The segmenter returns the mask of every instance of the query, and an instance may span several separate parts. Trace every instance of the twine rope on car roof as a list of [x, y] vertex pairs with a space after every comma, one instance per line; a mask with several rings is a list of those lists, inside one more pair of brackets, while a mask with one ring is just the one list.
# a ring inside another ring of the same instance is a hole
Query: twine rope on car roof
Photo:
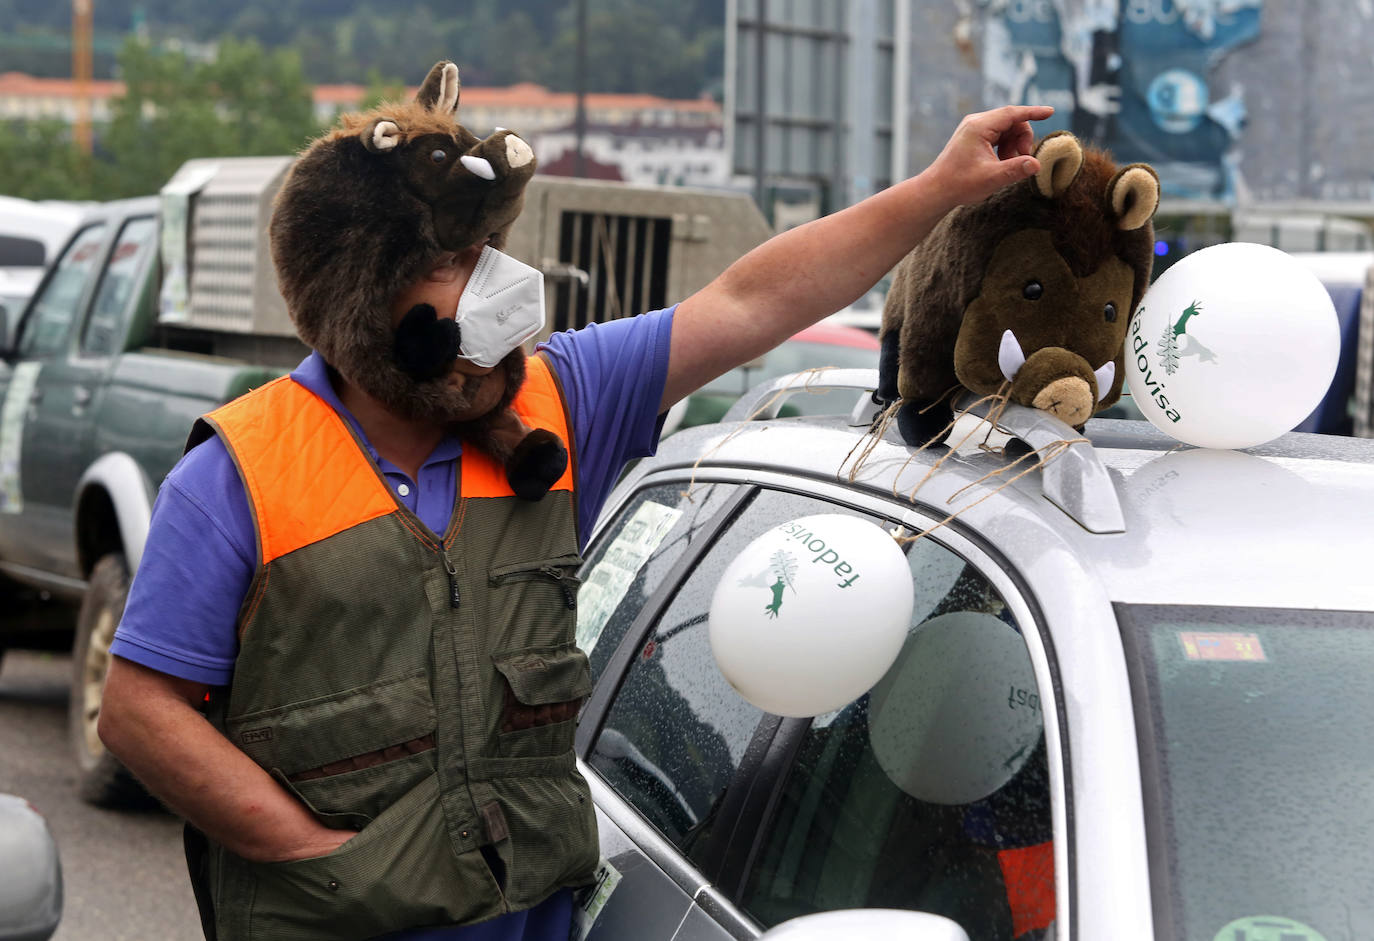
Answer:
[[[955, 414], [949, 423], [927, 442], [910, 453], [894, 478], [893, 497], [901, 498], [896, 481], [917, 456], [945, 437], [963, 417], [971, 415], [974, 409], [987, 402], [993, 403], [986, 416], [973, 415], [979, 421], [955, 444], [930, 467], [922, 478], [906, 493], [906, 500], [913, 502], [918, 491], [972, 438], [981, 430], [986, 429], [984, 439], [976, 445], [982, 451], [1002, 457], [1006, 456], [1006, 447], [990, 445], [989, 441], [1009, 403], [1010, 382], [1004, 382], [998, 390], [971, 403]], [[1058, 440], [1026, 452], [955, 491], [944, 501], [949, 504], [972, 488], [990, 479], [1005, 476], [1031, 457], [1037, 457], [1035, 462], [1025, 467], [976, 500], [961, 507], [934, 525], [913, 535], [902, 535], [911, 527], [898, 526], [889, 532], [900, 545], [908, 545], [947, 525], [963, 513], [997, 494], [1026, 475], [1043, 468], [1074, 444], [1089, 442], [1085, 437]], [[877, 416], [862, 440], [852, 448], [841, 465], [841, 469], [859, 451], [848, 473], [849, 482], [854, 483], [859, 471], [885, 435], [902, 404], [900, 400], [893, 403]], [[922, 415], [958, 391], [957, 384], [921, 410]]]
[[[681, 496], [689, 502], [694, 502], [693, 492], [697, 473], [702, 462], [715, 453], [760, 415], [766, 412], [783, 397], [793, 394], [797, 391], [796, 387], [788, 385], [776, 390], [773, 395], [759, 405], [742, 421], [732, 430], [699, 456], [693, 463], [691, 476], [686, 490], [679, 492]], [[800, 371], [796, 374], [807, 377], [801, 391], [807, 394], [823, 394], [832, 390], [827, 387], [816, 388], [812, 386], [827, 369], [838, 368], [830, 366], [819, 366]]]

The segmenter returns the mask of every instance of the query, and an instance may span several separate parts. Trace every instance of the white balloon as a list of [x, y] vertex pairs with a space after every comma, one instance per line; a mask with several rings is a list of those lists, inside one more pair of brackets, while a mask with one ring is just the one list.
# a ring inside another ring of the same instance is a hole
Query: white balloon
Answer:
[[877, 763], [890, 780], [905, 793], [925, 802], [952, 805], [971, 803], [991, 795], [1013, 778], [1031, 755], [1042, 731], [1042, 708], [1026, 644], [1015, 629], [990, 613], [952, 612], [932, 618], [916, 630], [890, 671], [873, 690], [869, 706], [869, 738]]
[[1251, 243], [1224, 243], [1189, 254], [1163, 273], [1146, 292], [1128, 330], [1125, 352], [1127, 383], [1140, 411], [1158, 428], [1183, 442], [1206, 448], [1244, 448], [1266, 443], [1296, 426], [1319, 404], [1334, 375], [1340, 351], [1339, 323], [1331, 298], [1317, 277], [1302, 264], [1277, 248]]
[[875, 523], [851, 516], [825, 514], [801, 518], [776, 526], [753, 540], [727, 567], [715, 589], [709, 613], [708, 634], [713, 655], [722, 674], [743, 697], [768, 712], [791, 717], [814, 716], [840, 708], [872, 687], [889, 668], [906, 638], [914, 604], [912, 579], [905, 555], [892, 536]]

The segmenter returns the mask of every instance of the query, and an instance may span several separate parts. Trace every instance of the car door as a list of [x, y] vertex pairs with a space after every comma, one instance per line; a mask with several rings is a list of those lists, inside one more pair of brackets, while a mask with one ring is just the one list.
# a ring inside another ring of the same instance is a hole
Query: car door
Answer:
[[32, 529], [47, 549], [49, 569], [74, 577], [79, 575], [75, 549], [73, 501], [80, 478], [95, 459], [96, 415], [117, 355], [121, 351], [130, 311], [142, 290], [144, 275], [156, 245], [156, 221], [152, 215], [129, 218], [120, 223], [107, 256], [103, 254], [91, 300], [83, 307], [63, 349], [45, 363], [34, 387], [39, 400], [38, 434], [29, 455], [28, 513], [32, 515]]
[[70, 444], [58, 440], [47, 424], [49, 416], [71, 406], [70, 396], [57, 395], [45, 378], [70, 351], [80, 312], [85, 309], [107, 246], [108, 225], [98, 220], [77, 231], [28, 307], [11, 356], [0, 418], [0, 560], [50, 573], [60, 567], [72, 574], [73, 548], [62, 541], [51, 517], [54, 485], [46, 476], [52, 471], [55, 456]]
[[[711, 542], [710, 536], [730, 519], [748, 489], [730, 485], [704, 485], [691, 494], [678, 483], [642, 489], [619, 512], [588, 549], [578, 601], [578, 643], [588, 655], [597, 685], [578, 730], [579, 754], [589, 756], [600, 738], [600, 752], [615, 751], [610, 782], [597, 768], [582, 765], [596, 800], [604, 865], [601, 898], [580, 910], [581, 927], [590, 939], [660, 941], [672, 939], [708, 878], [652, 821], [676, 813], [680, 822], [690, 821], [694, 806], [680, 800], [669, 770], [656, 769], [651, 758], [635, 750], [621, 729], [612, 729], [603, 735], [596, 719], [615, 698], [627, 662], [641, 649], [638, 639], [655, 619], [659, 609], [676, 591], [690, 558]], [[643, 786], [630, 793], [616, 790], [624, 782], [619, 770], [637, 778]], [[730, 934], [719, 929], [706, 938], [730, 938]], [[669, 827], [670, 834], [681, 835], [682, 827]]]
[[[815, 482], [778, 478], [779, 486], [736, 490], [694, 552], [675, 557], [671, 576], [644, 593], [634, 623], [606, 622], [592, 653], [604, 671], [579, 735], [590, 772], [632, 809], [661, 871], [686, 865], [696, 878], [680, 885], [694, 900], [674, 935], [680, 941], [749, 936], [795, 916], [840, 908], [902, 908], [939, 913], [962, 923], [973, 939], [1039, 939], [1051, 936], [1057, 894], [1049, 766], [1058, 763], [1057, 735], [1045, 733], [1043, 686], [1023, 633], [1043, 655], [1032, 616], [1010, 579], [962, 537], [924, 538], [907, 548], [916, 604], [906, 646], [874, 689], [829, 715], [804, 720], [773, 717], [744, 701], [716, 669], [707, 638], [707, 610], [724, 569], [757, 535], [784, 522], [819, 513], [854, 515], [890, 526], [911, 509]], [[588, 554], [587, 583], [600, 581], [619, 532], [645, 504], [631, 502]], [[638, 908], [633, 890], [622, 887], [606, 907]], [[659, 485], [660, 493], [680, 494], [701, 484]], [[631, 552], [620, 559], [623, 565], [650, 564]]]

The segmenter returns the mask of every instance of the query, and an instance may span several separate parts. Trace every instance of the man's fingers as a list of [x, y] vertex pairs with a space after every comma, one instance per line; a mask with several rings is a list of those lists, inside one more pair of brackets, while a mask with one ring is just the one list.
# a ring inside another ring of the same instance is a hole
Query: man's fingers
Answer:
[[1034, 138], [1034, 134], [1029, 124], [1025, 122], [1020, 122], [1003, 134], [997, 143], [996, 148], [1000, 159], [1005, 160], [1019, 156], [1031, 155]]
[[985, 112], [974, 117], [974, 122], [980, 134], [990, 143], [996, 144], [1000, 138], [1018, 125], [1025, 124], [1029, 127], [1028, 122], [1046, 119], [1054, 113], [1053, 107], [1037, 105], [1011, 105]]

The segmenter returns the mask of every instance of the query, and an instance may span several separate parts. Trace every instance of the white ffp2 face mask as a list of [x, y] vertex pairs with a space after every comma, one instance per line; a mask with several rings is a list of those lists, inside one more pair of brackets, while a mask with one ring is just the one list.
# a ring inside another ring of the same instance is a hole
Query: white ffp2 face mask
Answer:
[[509, 353], [539, 332], [546, 321], [542, 272], [488, 246], [483, 251], [460, 297], [455, 320], [460, 328], [459, 356], [483, 367], [494, 367]]

